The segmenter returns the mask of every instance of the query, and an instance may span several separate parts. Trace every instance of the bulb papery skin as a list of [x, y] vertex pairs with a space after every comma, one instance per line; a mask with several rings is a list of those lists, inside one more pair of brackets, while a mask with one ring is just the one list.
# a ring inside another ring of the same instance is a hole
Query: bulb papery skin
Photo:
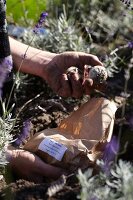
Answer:
[[89, 78], [93, 80], [95, 83], [99, 84], [104, 82], [104, 80], [105, 82], [108, 76], [107, 72], [105, 67], [101, 66], [95, 66], [93, 67], [89, 70]]

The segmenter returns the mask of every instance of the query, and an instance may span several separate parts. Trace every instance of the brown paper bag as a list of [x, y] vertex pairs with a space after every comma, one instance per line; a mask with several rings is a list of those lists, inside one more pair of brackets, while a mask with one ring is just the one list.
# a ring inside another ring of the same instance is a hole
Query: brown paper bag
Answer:
[[104, 149], [105, 144], [110, 141], [112, 134], [114, 122], [115, 112], [117, 108], [114, 102], [104, 98], [91, 98], [88, 102], [81, 106], [78, 110], [73, 112], [68, 118], [64, 119], [58, 127], [54, 129], [47, 129], [36, 134], [24, 145], [24, 149], [32, 152], [37, 155], [47, 163], [64, 168], [68, 170], [73, 171], [78, 168], [85, 168], [92, 164], [96, 159], [101, 157]]

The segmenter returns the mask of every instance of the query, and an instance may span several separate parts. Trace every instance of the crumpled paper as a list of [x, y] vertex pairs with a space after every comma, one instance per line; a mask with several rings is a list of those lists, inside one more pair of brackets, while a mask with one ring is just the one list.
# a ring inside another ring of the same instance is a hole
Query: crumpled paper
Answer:
[[114, 102], [102, 97], [103, 98], [93, 98], [88, 101], [77, 110], [72, 113], [68, 118], [64, 119], [58, 127], [53, 129], [47, 129], [35, 134], [32, 138], [31, 137], [24, 146], [24, 149], [32, 152], [39, 156], [45, 162], [55, 166], [61, 167], [68, 170], [72, 172], [77, 169], [80, 168], [84, 169], [92, 165], [96, 160], [101, 158], [106, 144], [110, 141], [112, 136], [114, 123], [115, 115], [117, 108]]

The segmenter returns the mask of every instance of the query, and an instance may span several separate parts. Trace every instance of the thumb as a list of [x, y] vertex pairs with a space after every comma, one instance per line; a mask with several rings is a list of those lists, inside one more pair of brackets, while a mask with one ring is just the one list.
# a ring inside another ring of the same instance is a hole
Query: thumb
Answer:
[[93, 66], [98, 65], [103, 66], [102, 62], [99, 60], [97, 56], [90, 54], [82, 52], [63, 52], [65, 53], [61, 53], [58, 58], [59, 59], [58, 62], [59, 62], [61, 67], [65, 70], [67, 70], [69, 67], [74, 66], [82, 70], [84, 69], [84, 65], [89, 65]]

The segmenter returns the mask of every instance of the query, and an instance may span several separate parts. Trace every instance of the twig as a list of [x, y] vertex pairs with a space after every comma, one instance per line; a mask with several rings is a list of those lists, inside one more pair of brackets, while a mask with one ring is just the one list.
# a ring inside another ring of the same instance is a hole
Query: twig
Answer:
[[36, 96], [29, 100], [22, 106], [17, 114], [16, 119], [17, 119], [20, 114], [25, 107], [30, 103], [41, 96], [43, 93], [44, 95], [44, 92], [40, 92], [42, 93], [36, 95]]

